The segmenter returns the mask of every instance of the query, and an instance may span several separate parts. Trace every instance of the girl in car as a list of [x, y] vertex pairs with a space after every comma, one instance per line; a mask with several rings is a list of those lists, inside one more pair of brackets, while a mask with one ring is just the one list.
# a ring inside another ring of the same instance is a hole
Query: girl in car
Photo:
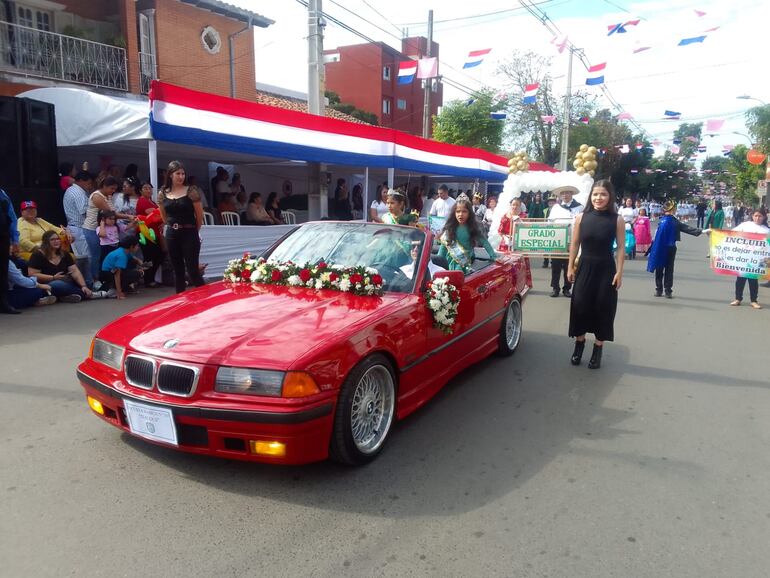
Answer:
[[386, 204], [389, 211], [382, 216], [382, 222], [385, 224], [393, 224], [410, 225], [415, 223], [418, 219], [418, 215], [411, 213], [406, 213], [406, 196], [398, 190], [388, 189], [387, 196]]
[[440, 246], [438, 255], [447, 259], [450, 270], [459, 270], [467, 274], [472, 272], [472, 264], [474, 260], [474, 247], [480, 246], [485, 249], [492, 260], [497, 259], [497, 254], [491, 246], [473, 215], [473, 210], [471, 201], [465, 194], [461, 194], [457, 197], [455, 206], [449, 216], [439, 239]]

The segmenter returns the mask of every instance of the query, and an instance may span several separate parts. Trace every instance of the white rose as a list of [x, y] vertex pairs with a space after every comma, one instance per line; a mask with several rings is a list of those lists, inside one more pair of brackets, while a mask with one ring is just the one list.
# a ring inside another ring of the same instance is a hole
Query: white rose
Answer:
[[255, 270], [251, 272], [250, 279], [253, 282], [255, 282], [259, 280], [259, 274], [257, 270]]
[[346, 292], [350, 290], [351, 286], [349, 279], [344, 278], [339, 281], [339, 287], [341, 291]]
[[315, 288], [318, 289], [322, 289], [323, 287], [323, 282], [321, 279], [317, 279], [315, 282]]
[[441, 305], [442, 305], [440, 301], [436, 299], [431, 299], [428, 304], [430, 309], [434, 311], [437, 311], [441, 309]]
[[323, 281], [325, 283], [329, 283], [331, 274], [328, 272], [326, 272], [321, 275], [321, 281]]
[[314, 281], [311, 277], [311, 279], [307, 281], [305, 285], [308, 287], [314, 287], [315, 283], [315, 279]]
[[289, 285], [294, 286], [298, 286], [302, 284], [302, 281], [298, 275], [292, 275], [288, 277], [287, 281]]

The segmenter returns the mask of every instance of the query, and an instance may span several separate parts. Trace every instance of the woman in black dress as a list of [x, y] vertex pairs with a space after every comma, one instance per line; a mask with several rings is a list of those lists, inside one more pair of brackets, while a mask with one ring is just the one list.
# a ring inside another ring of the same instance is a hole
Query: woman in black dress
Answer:
[[[604, 341], [614, 341], [614, 321], [617, 305], [617, 293], [621, 285], [625, 253], [622, 249], [616, 251], [616, 256], [613, 260], [613, 241], [617, 242], [617, 247], [623, 247], [625, 242], [624, 220], [616, 212], [613, 187], [608, 179], [595, 182], [583, 213], [577, 216], [574, 224], [568, 264], [568, 280], [574, 283], [570, 311], [569, 336], [576, 338], [575, 347], [571, 360], [573, 365], [580, 365], [585, 343], [585, 333], [594, 333], [595, 342], [588, 368], [595, 369], [600, 367]], [[575, 265], [579, 248], [581, 253], [577, 270]]]
[[199, 266], [200, 241], [199, 230], [203, 222], [203, 211], [201, 201], [201, 190], [194, 186], [187, 186], [185, 170], [181, 162], [173, 161], [168, 166], [165, 183], [158, 195], [158, 203], [162, 219], [166, 227], [164, 235], [170, 260], [174, 269], [176, 293], [182, 293], [186, 287], [185, 269], [193, 286], [202, 286], [204, 283]]

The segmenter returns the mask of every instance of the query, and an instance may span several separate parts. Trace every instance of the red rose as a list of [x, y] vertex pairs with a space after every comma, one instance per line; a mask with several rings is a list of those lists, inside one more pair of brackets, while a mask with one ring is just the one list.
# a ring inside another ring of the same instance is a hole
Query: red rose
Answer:
[[378, 274], [376, 274], [371, 277], [372, 284], [377, 285], [381, 285], [383, 282], [383, 278]]
[[322, 261], [317, 264], [317, 267], [319, 270], [324, 269], [327, 267], [326, 263]]
[[330, 282], [333, 282], [338, 280], [339, 278], [339, 276], [335, 273], [331, 273], [329, 279], [330, 277]]
[[251, 275], [251, 271], [245, 269], [241, 271], [241, 277], [244, 279], [249, 279]]
[[352, 285], [360, 284], [363, 280], [363, 279], [362, 275], [356, 273], [350, 276], [350, 281]]
[[251, 258], [250, 257], [250, 253], [248, 252], [244, 252], [243, 257], [245, 259]]
[[271, 277], [272, 281], [276, 282], [281, 280], [281, 273], [279, 270], [275, 269], [271, 272]]
[[311, 276], [311, 272], [307, 269], [303, 269], [299, 271], [299, 276], [302, 281], [306, 283], [306, 282], [310, 280]]

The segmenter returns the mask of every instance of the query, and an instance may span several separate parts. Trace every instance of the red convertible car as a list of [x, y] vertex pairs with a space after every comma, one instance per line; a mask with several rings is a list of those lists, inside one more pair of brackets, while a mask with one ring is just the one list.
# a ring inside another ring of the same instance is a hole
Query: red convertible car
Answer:
[[[453, 375], [495, 352], [510, 356], [518, 347], [522, 331], [522, 301], [532, 283], [527, 259], [509, 253], [492, 262], [477, 256], [469, 273], [438, 270], [438, 257], [431, 254], [433, 234], [412, 227], [363, 223], [315, 222], [299, 226], [263, 254], [268, 262], [323, 263], [376, 268], [383, 289], [373, 296], [322, 288], [270, 284], [217, 282], [147, 305], [108, 324], [95, 335], [88, 358], [78, 366], [77, 375], [93, 412], [110, 424], [143, 439], [183, 451], [237, 459], [296, 465], [330, 458], [350, 465], [370, 461], [382, 450], [394, 421], [405, 417], [430, 400]], [[458, 289], [459, 303], [451, 333], [438, 329], [425, 292], [433, 270], [433, 279], [445, 278]]]

